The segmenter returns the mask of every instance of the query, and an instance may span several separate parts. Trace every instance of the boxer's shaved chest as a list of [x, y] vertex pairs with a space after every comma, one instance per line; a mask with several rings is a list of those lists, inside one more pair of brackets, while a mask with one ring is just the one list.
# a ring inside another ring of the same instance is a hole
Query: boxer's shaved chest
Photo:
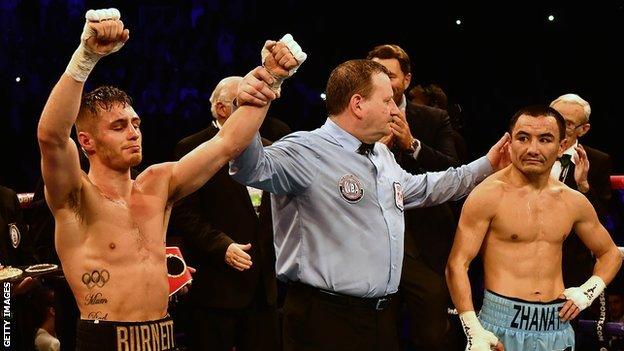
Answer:
[[80, 211], [77, 214], [80, 230], [85, 236], [82, 248], [105, 259], [111, 263], [120, 263], [124, 261], [146, 260], [153, 255], [160, 255], [164, 248], [164, 233], [169, 211], [168, 207], [159, 196], [134, 188], [132, 194], [127, 200], [112, 199], [104, 194], [96, 188], [90, 188], [84, 192]]
[[503, 241], [518, 242], [525, 242], [542, 241], [557, 244], [562, 243], [570, 232], [573, 224], [572, 215], [569, 206], [559, 192], [545, 190], [541, 192], [524, 192], [520, 191], [506, 193], [502, 199], [490, 227], [495, 235]]

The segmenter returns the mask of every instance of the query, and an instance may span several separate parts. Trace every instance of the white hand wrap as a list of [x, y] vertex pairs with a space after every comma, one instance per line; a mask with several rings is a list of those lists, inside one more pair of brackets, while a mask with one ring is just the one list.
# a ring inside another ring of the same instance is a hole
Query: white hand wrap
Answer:
[[295, 41], [291, 34], [285, 34], [280, 40], [280, 42], [284, 43], [298, 63], [297, 67], [292, 69], [289, 73], [291, 77], [295, 73], [296, 69], [307, 59], [307, 55], [302, 49], [299, 44]]
[[565, 289], [563, 293], [567, 299], [572, 301], [581, 311], [589, 307], [592, 303], [600, 294], [604, 290], [606, 285], [602, 279], [595, 275], [590, 277], [586, 282], [579, 287], [576, 287]]
[[466, 351], [490, 351], [492, 347], [498, 344], [498, 339], [492, 332], [485, 330], [479, 321], [474, 311], [468, 311], [462, 313], [459, 315], [464, 332], [467, 338], [467, 344]]
[[100, 58], [114, 52], [118, 51], [125, 43], [119, 41], [109, 53], [105, 54], [97, 53], [92, 51], [87, 47], [86, 42], [92, 36], [96, 35], [96, 32], [88, 26], [88, 22], [98, 22], [106, 20], [120, 20], [120, 13], [117, 9], [111, 8], [112, 9], [88, 10], [85, 16], [86, 20], [81, 37], [81, 43], [74, 53], [66, 69], [66, 73], [79, 82], [84, 82]]
[[[283, 43], [289, 50], [295, 59], [297, 61], [298, 65], [290, 70], [288, 77], [279, 77], [274, 75], [269, 71], [275, 80], [275, 83], [269, 86], [278, 96], [281, 90], [281, 85], [283, 81], [287, 78], [292, 76], [307, 58], [307, 54], [303, 51], [299, 44], [295, 41], [291, 34], [286, 34], [278, 41]], [[270, 51], [265, 47], [262, 48], [261, 53], [262, 64], [264, 65], [267, 56], [270, 55]]]

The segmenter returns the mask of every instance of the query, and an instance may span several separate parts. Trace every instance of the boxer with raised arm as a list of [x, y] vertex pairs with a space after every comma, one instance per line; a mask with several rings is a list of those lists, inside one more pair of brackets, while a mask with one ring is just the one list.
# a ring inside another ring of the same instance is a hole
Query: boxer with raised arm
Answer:
[[[605, 229], [599, 222], [595, 211], [585, 196], [550, 176], [551, 167], [563, 150], [565, 134], [565, 121], [557, 111], [548, 107], [532, 106], [520, 110], [511, 118], [510, 131], [512, 137], [509, 148], [512, 164], [491, 176], [475, 188], [464, 205], [447, 267], [447, 281], [453, 301], [459, 313], [468, 341], [467, 350], [482, 351], [492, 349], [512, 351], [535, 350], [545, 351], [574, 349], [574, 333], [569, 322], [591, 303], [614, 277], [622, 263], [621, 255]], [[592, 276], [583, 285], [565, 289], [562, 276], [562, 245], [572, 228], [597, 259]], [[478, 318], [474, 310], [468, 273], [469, 263], [479, 252], [482, 256], [484, 265], [485, 293], [483, 305]], [[579, 163], [587, 162], [585, 153], [579, 148]]]
[[[199, 146], [179, 161], [150, 166], [133, 181], [130, 177], [130, 167], [138, 165], [142, 157], [140, 118], [132, 108], [130, 98], [122, 91], [113, 87], [101, 87], [81, 98], [85, 80], [100, 58], [119, 50], [129, 38], [129, 32], [124, 26], [116, 9], [87, 11], [85, 25], [79, 46], [46, 103], [39, 122], [38, 137], [42, 158], [42, 172], [46, 186], [45, 195], [56, 221], [55, 243], [65, 276], [73, 292], [81, 314], [77, 334], [77, 350], [174, 350], [173, 325], [167, 314], [168, 286], [165, 253], [165, 235], [172, 204], [197, 189], [217, 171], [250, 143], [266, 114], [269, 104], [263, 102], [262, 107], [242, 106], [235, 111], [215, 137]], [[239, 105], [274, 99], [279, 88], [277, 83], [288, 76], [303, 60], [305, 55], [290, 36], [286, 41], [266, 42], [262, 57], [265, 68], [259, 67], [248, 74], [239, 87]], [[79, 165], [78, 148], [69, 135], [75, 123], [80, 147], [88, 157], [90, 164], [89, 174], [82, 172]], [[299, 58], [298, 62], [293, 56], [293, 51]]]

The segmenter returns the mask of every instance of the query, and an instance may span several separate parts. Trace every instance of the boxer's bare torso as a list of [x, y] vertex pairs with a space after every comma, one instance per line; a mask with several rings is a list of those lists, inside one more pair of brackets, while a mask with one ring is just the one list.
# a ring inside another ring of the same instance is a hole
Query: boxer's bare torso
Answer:
[[559, 297], [564, 288], [561, 263], [562, 253], [562, 245], [577, 220], [578, 198], [581, 194], [575, 192], [557, 180], [549, 179], [547, 186], [542, 189], [533, 188], [530, 184], [514, 185], [509, 176], [510, 169], [506, 169], [492, 176], [481, 185], [483, 193], [489, 204], [487, 210], [490, 222], [481, 250], [484, 263], [486, 289], [506, 296], [519, 298], [530, 301], [551, 301]]
[[[550, 177], [552, 165], [563, 152], [565, 120], [555, 111], [541, 106], [529, 106], [516, 113], [510, 121], [511, 137], [508, 149], [511, 164], [488, 178], [474, 189], [464, 204], [446, 272], [448, 286], [469, 341], [467, 350], [504, 349], [499, 337], [508, 334], [484, 329], [476, 315], [472, 299], [468, 268], [473, 258], [480, 252], [483, 257], [485, 288], [500, 295], [532, 302], [552, 302], [558, 298], [567, 299], [559, 312], [559, 319], [566, 322], [576, 317], [615, 275], [621, 263], [609, 234], [599, 221], [595, 211], [585, 196]], [[562, 244], [572, 229], [597, 258], [592, 277], [588, 279], [589, 285], [565, 289], [562, 274]], [[575, 159], [575, 174], [585, 172], [588, 166], [585, 151], [578, 147]], [[542, 339], [539, 333], [535, 333], [530, 342], [551, 349], [556, 348], [553, 342]], [[501, 308], [502, 313], [513, 313], [509, 309]], [[505, 319], [499, 316], [500, 322], [503, 327]]]
[[143, 321], [161, 318], [167, 314], [168, 291], [164, 239], [171, 208], [168, 198], [168, 182], [162, 182], [168, 163], [149, 168], [129, 184], [131, 190], [127, 199], [114, 198], [84, 175], [82, 179], [82, 188], [70, 196], [65, 206], [58, 208], [54, 214], [56, 221], [56, 246], [66, 278], [75, 296], [82, 318], [121, 321]]
[[[285, 79], [299, 64], [285, 43], [267, 41], [264, 48], [268, 53], [264, 59], [264, 66], [252, 70], [239, 84], [239, 108], [233, 112], [216, 136], [202, 144], [178, 161], [151, 166], [134, 180], [130, 180], [130, 168], [140, 164], [142, 157], [140, 119], [132, 107], [130, 97], [120, 89], [106, 85], [83, 95], [84, 82], [99, 59], [120, 49], [130, 36], [115, 8], [88, 11], [80, 45], [72, 57], [65, 72], [52, 90], [39, 121], [37, 135], [42, 156], [41, 163], [47, 202], [55, 218], [55, 245], [67, 280], [73, 292], [83, 319], [138, 322], [163, 318], [167, 314], [168, 288], [164, 239], [172, 204], [200, 187], [225, 164], [243, 150], [253, 140], [267, 112], [270, 101], [277, 97], [267, 83], [275, 84], [277, 78]], [[81, 171], [79, 156], [80, 151], [89, 158], [89, 175]], [[302, 55], [300, 47], [293, 40], [289, 47]], [[74, 126], [80, 149], [70, 135]]]

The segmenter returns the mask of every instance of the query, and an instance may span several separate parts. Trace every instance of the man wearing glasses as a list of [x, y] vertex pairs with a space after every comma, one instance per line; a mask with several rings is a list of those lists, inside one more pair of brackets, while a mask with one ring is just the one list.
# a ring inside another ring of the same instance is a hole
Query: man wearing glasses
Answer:
[[[566, 133], [565, 150], [562, 156], [552, 167], [551, 176], [556, 178], [563, 182], [571, 188], [579, 191], [586, 196], [597, 212], [599, 219], [603, 222], [611, 196], [610, 180], [611, 166], [611, 159], [608, 154], [584, 145], [581, 146], [578, 139], [586, 134], [590, 128], [589, 118], [591, 111], [589, 103], [576, 94], [565, 94], [552, 101], [550, 106], [562, 114], [566, 123]], [[565, 286], [577, 286], [587, 280], [592, 274], [594, 260], [590, 252], [580, 240], [577, 235], [570, 235], [563, 245], [563, 275]], [[586, 158], [579, 155], [586, 154]]]

